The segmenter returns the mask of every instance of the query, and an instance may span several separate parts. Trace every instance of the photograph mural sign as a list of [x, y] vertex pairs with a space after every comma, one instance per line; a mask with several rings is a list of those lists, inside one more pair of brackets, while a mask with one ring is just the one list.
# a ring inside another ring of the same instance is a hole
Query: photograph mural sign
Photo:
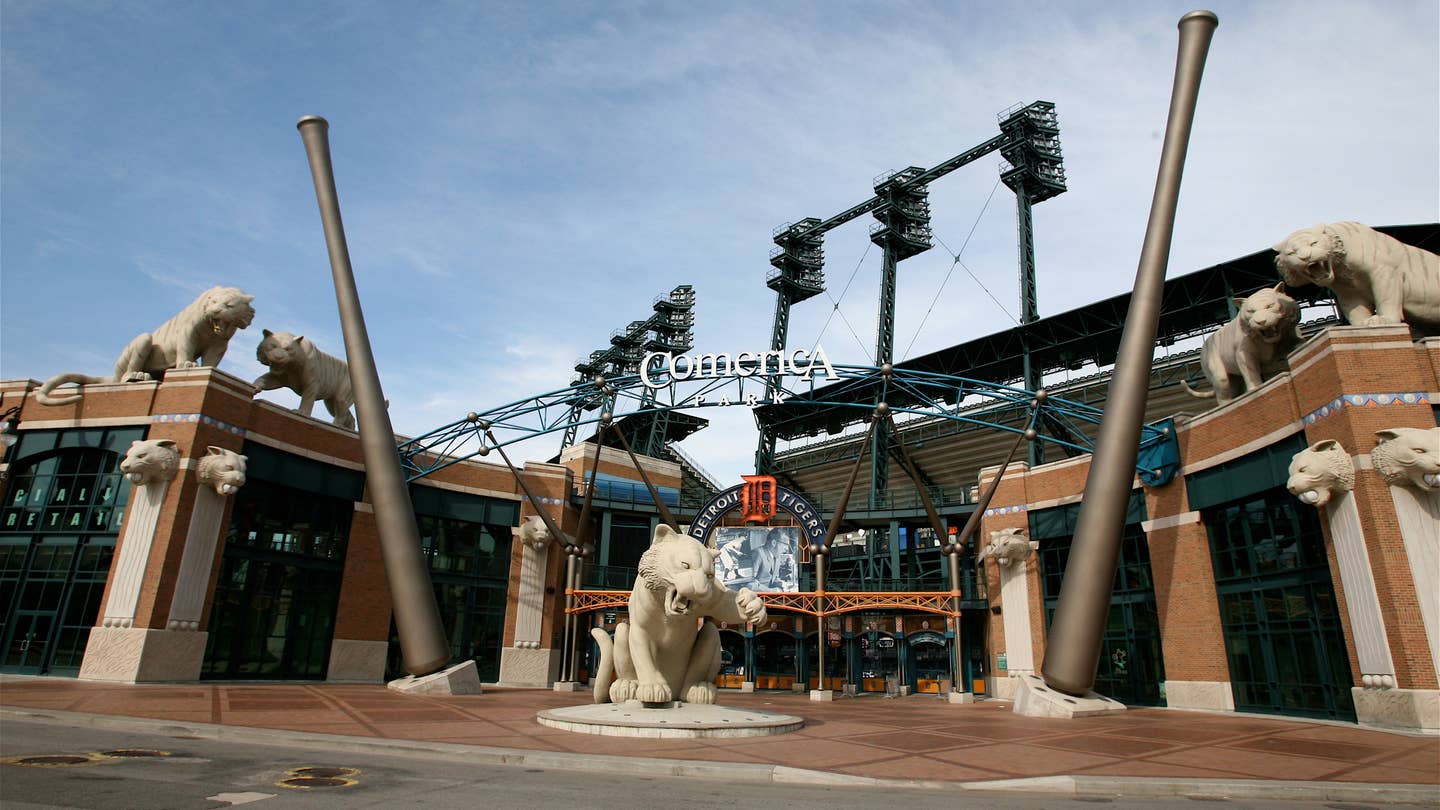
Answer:
[[[799, 592], [799, 566], [810, 560], [809, 547], [824, 540], [825, 526], [817, 509], [799, 493], [779, 485], [772, 476], [744, 476], [745, 482], [721, 492], [699, 510], [688, 531], [691, 537], [717, 550], [716, 571], [723, 584], [730, 589], [745, 587], [757, 592]], [[766, 521], [783, 512], [794, 518], [794, 525], [782, 526], [757, 525], [721, 526], [722, 518], [738, 509], [742, 514], [742, 519], [752, 523]]]
[[716, 562], [716, 569], [723, 585], [733, 591], [747, 586], [754, 592], [798, 592], [799, 581], [797, 560], [799, 549], [799, 529], [795, 527], [725, 527], [715, 531], [715, 547], [719, 553]]

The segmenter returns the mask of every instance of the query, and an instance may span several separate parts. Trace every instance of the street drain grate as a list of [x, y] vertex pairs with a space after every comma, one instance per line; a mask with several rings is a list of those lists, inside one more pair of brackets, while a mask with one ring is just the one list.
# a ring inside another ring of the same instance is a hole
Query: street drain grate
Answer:
[[287, 772], [295, 776], [328, 778], [353, 776], [359, 773], [357, 769], [342, 767], [305, 767], [291, 770]]
[[89, 755], [33, 755], [6, 758], [0, 761], [7, 764], [31, 767], [62, 767], [94, 764], [98, 761]]
[[348, 778], [361, 774], [359, 769], [344, 767], [309, 766], [292, 769], [286, 772], [287, 777], [276, 783], [277, 786], [302, 789], [319, 788], [344, 787], [357, 784], [357, 779]]
[[171, 756], [170, 752], [150, 749], [115, 749], [98, 752], [99, 756], [111, 758], [158, 758]]
[[335, 777], [318, 777], [300, 776], [281, 780], [278, 784], [285, 787], [300, 788], [341, 787], [355, 784], [354, 780]]

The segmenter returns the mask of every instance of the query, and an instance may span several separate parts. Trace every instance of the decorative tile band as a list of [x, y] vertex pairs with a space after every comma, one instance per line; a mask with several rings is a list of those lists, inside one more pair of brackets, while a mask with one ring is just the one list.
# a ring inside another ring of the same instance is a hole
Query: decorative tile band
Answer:
[[238, 427], [199, 413], [189, 413], [187, 414], [157, 414], [152, 417], [152, 422], [157, 424], [172, 423], [201, 423], [241, 437], [245, 436], [246, 432], [243, 428]]
[[1307, 427], [1347, 407], [1368, 407], [1388, 405], [1400, 405], [1429, 404], [1430, 400], [1427, 392], [1402, 392], [1398, 393], [1344, 394], [1304, 416], [1302, 422]]
[[1028, 505], [1016, 505], [992, 508], [985, 510], [983, 515], [987, 517], [996, 515], [1011, 514], [1015, 514], [1027, 511]]

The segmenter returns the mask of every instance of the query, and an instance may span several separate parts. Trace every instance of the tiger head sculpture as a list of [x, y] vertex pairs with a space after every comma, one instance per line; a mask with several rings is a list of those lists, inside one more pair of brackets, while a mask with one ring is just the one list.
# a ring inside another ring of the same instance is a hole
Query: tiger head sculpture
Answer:
[[980, 558], [988, 557], [993, 558], [1001, 567], [1021, 564], [1030, 555], [1032, 548], [1028, 537], [1023, 529], [1012, 527], [992, 532], [990, 542], [981, 553]]
[[200, 484], [212, 488], [218, 495], [225, 496], [235, 494], [246, 482], [246, 467], [247, 457], [226, 449], [210, 445], [207, 449], [207, 455], [200, 459], [196, 467], [196, 477]]
[[1431, 492], [1440, 491], [1440, 426], [1431, 429], [1407, 428], [1396, 428], [1379, 431], [1375, 434], [1379, 442], [1372, 452], [1371, 456], [1375, 469], [1391, 486], [1408, 486]]
[[146, 486], [150, 484], [167, 482], [173, 479], [179, 467], [180, 455], [176, 442], [168, 439], [134, 440], [120, 463], [121, 473], [136, 486]]
[[1322, 508], [1334, 496], [1353, 489], [1355, 478], [1354, 466], [1350, 456], [1339, 443], [1333, 440], [1322, 440], [1294, 455], [1290, 464], [1287, 488], [1291, 494], [1308, 504]]

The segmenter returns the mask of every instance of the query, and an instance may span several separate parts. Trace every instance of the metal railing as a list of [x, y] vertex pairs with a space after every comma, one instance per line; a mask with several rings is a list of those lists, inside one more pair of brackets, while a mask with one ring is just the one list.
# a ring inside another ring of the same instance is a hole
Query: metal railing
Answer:
[[[931, 575], [895, 578], [867, 578], [853, 576], [827, 581], [827, 593], [857, 593], [943, 592], [951, 589], [945, 574], [937, 572]], [[628, 590], [634, 585], [638, 569], [629, 566], [587, 565], [581, 577], [581, 588], [597, 590]], [[987, 600], [987, 591], [983, 575], [983, 568], [977, 569], [972, 560], [963, 559], [961, 574], [961, 600]], [[813, 592], [813, 574], [808, 571], [802, 576], [800, 584], [803, 592]]]

